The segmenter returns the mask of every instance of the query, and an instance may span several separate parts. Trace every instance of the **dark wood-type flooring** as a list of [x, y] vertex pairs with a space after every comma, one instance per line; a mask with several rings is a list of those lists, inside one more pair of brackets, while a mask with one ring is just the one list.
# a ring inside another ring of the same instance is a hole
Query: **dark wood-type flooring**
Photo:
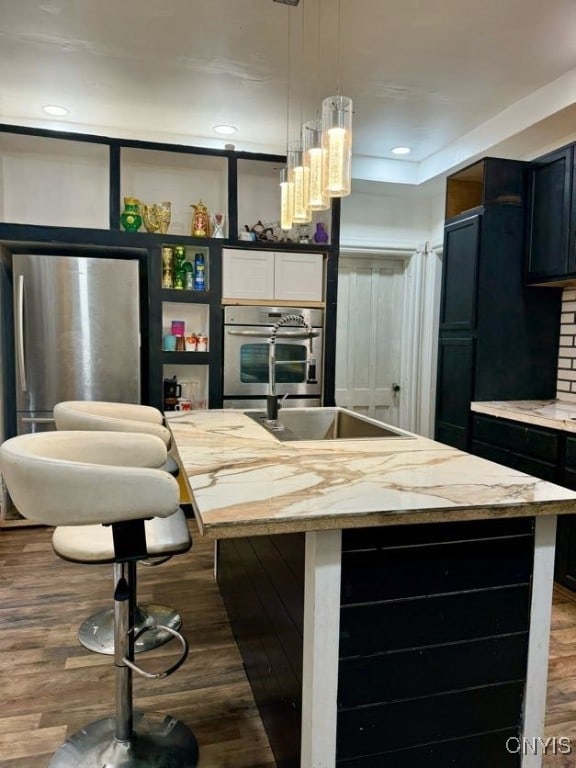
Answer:
[[[46, 768], [51, 755], [70, 732], [113, 711], [113, 658], [85, 651], [76, 640], [78, 622], [111, 601], [112, 566], [82, 566], [62, 561], [52, 552], [49, 528], [2, 528], [0, 538], [0, 768]], [[192, 551], [156, 568], [138, 567], [140, 602], [170, 603], [180, 609], [192, 651], [183, 667], [166, 680], [150, 681], [134, 676], [135, 706], [145, 711], [168, 712], [180, 718], [194, 730], [200, 744], [200, 768], [274, 768], [275, 764], [231, 632], [212, 571], [214, 543], [201, 540], [191, 522], [194, 544]], [[576, 595], [557, 587], [554, 600], [546, 726], [546, 736], [570, 737], [574, 746], [572, 755], [546, 754], [543, 768], [576, 768]], [[145, 655], [148, 668], [161, 668], [176, 656], [167, 646]]]
[[[51, 755], [67, 736], [91, 721], [113, 714], [113, 657], [89, 652], [79, 645], [76, 635], [79, 622], [112, 601], [112, 566], [88, 566], [65, 562], [52, 553], [50, 528], [3, 528], [0, 532], [0, 768], [46, 768]], [[134, 674], [134, 706], [146, 712], [170, 713], [185, 722], [195, 732], [200, 748], [200, 768], [274, 768], [275, 764], [213, 576], [213, 542], [203, 541], [193, 529], [194, 546], [191, 551], [155, 568], [138, 566], [140, 602], [170, 603], [182, 612], [184, 632], [192, 649], [184, 666], [167, 679], [151, 681]], [[162, 669], [176, 658], [178, 651], [167, 646], [136, 657], [148, 669]]]

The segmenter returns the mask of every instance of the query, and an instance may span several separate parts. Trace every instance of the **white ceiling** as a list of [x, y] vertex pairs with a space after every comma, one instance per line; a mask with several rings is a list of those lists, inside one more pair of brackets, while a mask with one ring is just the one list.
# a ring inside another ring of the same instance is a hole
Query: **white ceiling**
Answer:
[[[294, 140], [300, 120], [314, 118], [321, 98], [335, 93], [340, 79], [342, 93], [354, 101], [354, 176], [368, 180], [419, 183], [486, 153], [526, 158], [576, 131], [576, 0], [341, 0], [341, 47], [338, 43], [338, 0], [302, 0], [296, 8], [265, 0], [0, 0], [0, 122], [220, 147], [227, 141], [244, 150], [285, 153], [289, 102], [290, 138]], [[71, 110], [66, 119], [46, 118], [39, 108], [46, 103], [64, 104]], [[214, 136], [214, 124], [233, 123], [240, 131], [230, 140]], [[390, 149], [401, 144], [414, 148], [408, 160], [395, 160]]]

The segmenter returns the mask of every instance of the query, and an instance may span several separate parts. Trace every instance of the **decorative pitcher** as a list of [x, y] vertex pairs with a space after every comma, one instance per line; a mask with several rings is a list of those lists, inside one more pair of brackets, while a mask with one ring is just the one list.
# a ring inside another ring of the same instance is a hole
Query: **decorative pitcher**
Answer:
[[124, 209], [120, 216], [120, 224], [124, 230], [133, 232], [138, 230], [142, 224], [142, 216], [140, 210], [140, 202], [138, 199], [130, 197], [124, 197]]
[[191, 235], [197, 237], [210, 237], [210, 216], [207, 207], [200, 200], [198, 204], [191, 204], [191, 206], [194, 210], [192, 221]]

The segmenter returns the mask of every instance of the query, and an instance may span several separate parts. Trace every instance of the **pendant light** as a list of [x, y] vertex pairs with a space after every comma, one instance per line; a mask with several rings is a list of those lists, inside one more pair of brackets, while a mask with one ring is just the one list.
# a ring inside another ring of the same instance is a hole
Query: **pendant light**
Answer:
[[288, 179], [293, 182], [293, 214], [292, 219], [294, 224], [304, 224], [311, 223], [312, 219], [311, 211], [308, 207], [310, 169], [304, 165], [302, 143], [296, 142], [289, 147], [288, 154]]
[[326, 160], [325, 191], [329, 197], [344, 197], [351, 193], [352, 122], [352, 99], [339, 95], [325, 98], [322, 103], [322, 145], [327, 156]]
[[293, 226], [293, 216], [294, 210], [293, 206], [294, 198], [294, 184], [289, 178], [288, 171], [288, 167], [280, 168], [281, 211], [280, 220], [280, 226], [282, 230], [287, 231], [291, 230]]
[[338, 51], [337, 74], [337, 92], [335, 96], [325, 98], [322, 103], [322, 145], [327, 155], [326, 161], [325, 192], [330, 197], [343, 197], [349, 195], [351, 191], [352, 122], [352, 100], [340, 94], [341, 54], [341, 0], [338, 0]]
[[[290, 231], [293, 226], [294, 202], [294, 183], [290, 175], [288, 166], [280, 169], [280, 228], [284, 231]], [[287, 82], [286, 105], [286, 146], [288, 151], [288, 145], [290, 117], [290, 50], [291, 44], [290, 25], [291, 19], [290, 10], [288, 7], [287, 34]]]
[[322, 124], [320, 120], [314, 120], [303, 123], [303, 144], [304, 152], [303, 161], [309, 175], [308, 208], [312, 211], [323, 211], [330, 209], [330, 199], [325, 190], [326, 161], [327, 154], [322, 145]]

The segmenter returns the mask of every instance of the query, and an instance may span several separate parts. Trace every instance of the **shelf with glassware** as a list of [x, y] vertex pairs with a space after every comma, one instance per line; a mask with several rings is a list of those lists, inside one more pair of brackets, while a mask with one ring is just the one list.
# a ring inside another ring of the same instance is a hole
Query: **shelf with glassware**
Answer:
[[[121, 145], [119, 162], [120, 194], [124, 207], [120, 217], [120, 228], [136, 231], [141, 229], [150, 233], [225, 238], [227, 234], [228, 182], [228, 157], [220, 155], [196, 153], [192, 147], [172, 147], [166, 145], [159, 149], [154, 149]], [[126, 223], [126, 208], [134, 204], [140, 213], [135, 222]]]

